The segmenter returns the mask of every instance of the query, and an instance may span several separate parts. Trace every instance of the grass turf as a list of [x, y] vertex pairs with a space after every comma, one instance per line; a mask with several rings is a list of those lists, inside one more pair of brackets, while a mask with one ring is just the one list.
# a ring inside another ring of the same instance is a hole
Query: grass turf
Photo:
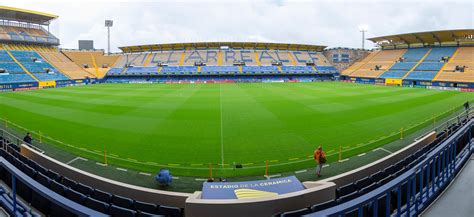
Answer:
[[[208, 175], [208, 164], [212, 162], [215, 176], [263, 175], [265, 171], [265, 161], [269, 161], [271, 173], [302, 169], [312, 166], [312, 152], [321, 143], [329, 156], [330, 161], [337, 160], [339, 149], [343, 151], [342, 158], [346, 158], [398, 139], [402, 127], [406, 134], [435, 122], [435, 117], [450, 113], [466, 101], [474, 99], [474, 94], [411, 88], [405, 88], [330, 82], [332, 83], [215, 84], [196, 85], [192, 84], [105, 84], [0, 94], [1, 117], [8, 120], [10, 128], [23, 127], [22, 131], [33, 131], [38, 141], [40, 132], [44, 141], [77, 155], [103, 162], [103, 151], [106, 146], [108, 163], [147, 172], [155, 172], [164, 167], [169, 167], [175, 175], [204, 176]], [[233, 163], [243, 164], [244, 169], [233, 170]]]

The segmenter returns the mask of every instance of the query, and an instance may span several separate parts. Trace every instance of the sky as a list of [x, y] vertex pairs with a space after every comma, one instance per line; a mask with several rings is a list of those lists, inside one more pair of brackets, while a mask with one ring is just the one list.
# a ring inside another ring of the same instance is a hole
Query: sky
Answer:
[[[77, 49], [79, 40], [94, 40], [95, 49], [107, 49], [107, 31], [103, 24], [106, 19], [114, 20], [114, 25], [111, 29], [111, 51], [118, 52], [120, 46], [166, 43], [219, 41], [268, 42], [293, 43], [323, 45], [330, 47], [343, 47], [360, 48], [362, 41], [360, 26], [367, 26], [366, 38], [394, 34], [425, 31], [474, 28], [474, 1], [464, 0], [445, 1], [437, 0], [325, 0], [318, 1], [260, 0], [219, 0], [211, 1], [195, 0], [179, 1], [125, 0], [118, 1], [106, 0], [0, 0], [0, 5], [22, 8], [55, 14], [60, 17], [50, 25], [51, 32], [61, 40], [61, 47]], [[373, 43], [366, 41], [366, 48], [374, 47]]]

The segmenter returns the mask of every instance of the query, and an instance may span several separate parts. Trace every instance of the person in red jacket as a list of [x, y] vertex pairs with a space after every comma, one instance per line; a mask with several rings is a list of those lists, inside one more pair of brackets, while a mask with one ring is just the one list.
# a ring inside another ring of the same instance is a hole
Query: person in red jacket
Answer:
[[321, 172], [323, 164], [326, 162], [326, 157], [324, 151], [322, 150], [322, 146], [319, 146], [314, 152], [314, 158], [317, 164], [316, 172], [318, 177], [321, 177]]

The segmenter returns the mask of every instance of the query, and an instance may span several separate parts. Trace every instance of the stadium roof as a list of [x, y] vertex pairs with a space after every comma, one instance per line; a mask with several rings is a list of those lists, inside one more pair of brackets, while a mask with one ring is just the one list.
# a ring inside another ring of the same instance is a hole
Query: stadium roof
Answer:
[[199, 42], [195, 43], [178, 43], [162, 44], [142, 45], [132, 46], [118, 47], [124, 52], [145, 52], [150, 51], [173, 50], [198, 49], [219, 49], [224, 46], [234, 49], [268, 49], [291, 50], [300, 50], [317, 51], [321, 51], [327, 46], [315, 45], [295, 44], [275, 43], [249, 42]]
[[403, 44], [430, 44], [450, 42], [467, 41], [474, 41], [474, 29], [459, 29], [457, 30], [445, 30], [437, 31], [421, 32], [400, 34], [369, 38], [368, 39], [375, 43], [382, 44], [390, 45]]
[[5, 6], [0, 6], [0, 17], [1, 19], [12, 20], [16, 21], [32, 23], [41, 24], [49, 24], [50, 21], [55, 19], [59, 16], [51, 14], [42, 12], [41, 12], [24, 9], [17, 8]]

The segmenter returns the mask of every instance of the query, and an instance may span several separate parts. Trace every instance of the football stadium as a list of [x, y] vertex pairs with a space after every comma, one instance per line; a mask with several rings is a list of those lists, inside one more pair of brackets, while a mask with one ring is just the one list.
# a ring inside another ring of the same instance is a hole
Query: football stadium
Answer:
[[[387, 34], [366, 38], [363, 30], [362, 48], [333, 47], [303, 43], [217, 41], [129, 44], [116, 47], [117, 52], [110, 52], [110, 29], [115, 27], [113, 20], [105, 20], [108, 36], [108, 50], [95, 49], [91, 40], [79, 40], [79, 49], [64, 47], [61, 39], [50, 28], [63, 17], [39, 10], [0, 5], [0, 216], [253, 216], [468, 216], [472, 214], [472, 197], [474, 132], [474, 28], [445, 29]], [[373, 48], [364, 50], [364, 42], [374, 44]]]

